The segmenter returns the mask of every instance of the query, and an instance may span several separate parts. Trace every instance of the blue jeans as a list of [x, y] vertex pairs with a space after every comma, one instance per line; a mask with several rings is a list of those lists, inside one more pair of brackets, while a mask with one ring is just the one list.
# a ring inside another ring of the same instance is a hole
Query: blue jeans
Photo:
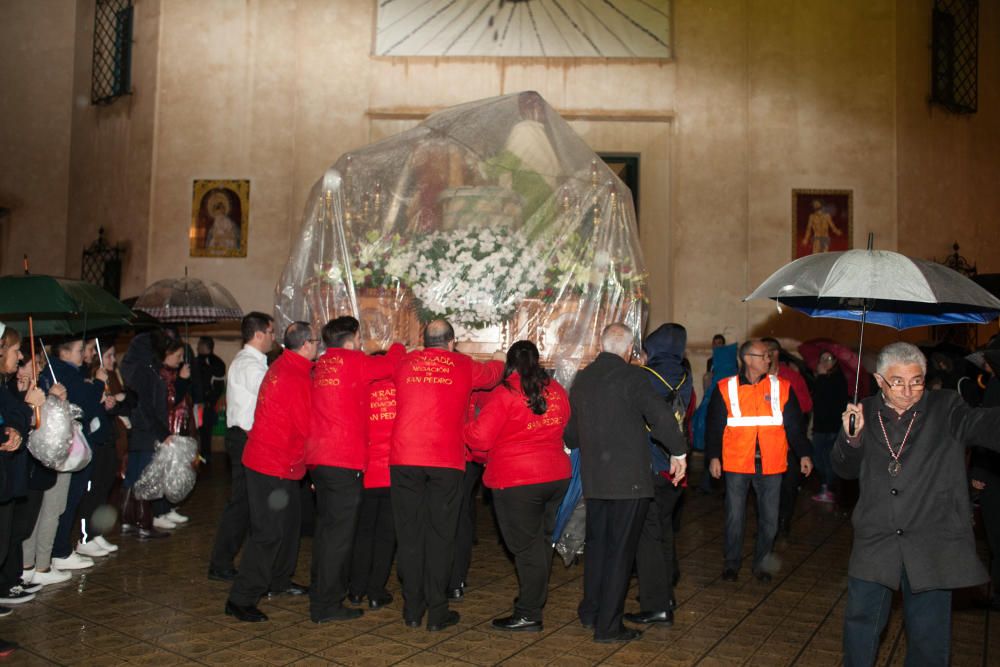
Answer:
[[[920, 593], [912, 593], [904, 570], [901, 577], [901, 584], [907, 644], [906, 667], [929, 667], [949, 665], [951, 628], [951, 590], [931, 590]], [[849, 577], [847, 606], [845, 610], [843, 640], [844, 667], [868, 667], [874, 664], [877, 657], [881, 634], [886, 627], [891, 607], [893, 590], [880, 584]]]
[[765, 475], [759, 472], [752, 474], [726, 472], [725, 477], [726, 490], [725, 507], [725, 525], [724, 548], [725, 568], [739, 571], [742, 560], [743, 539], [745, 528], [746, 498], [752, 485], [757, 498], [757, 532], [753, 564], [754, 571], [758, 571], [764, 559], [771, 551], [777, 531], [782, 474]]
[[832, 484], [834, 477], [831, 462], [831, 451], [838, 434], [837, 432], [813, 432], [812, 444], [814, 452], [814, 463], [822, 484], [828, 486]]

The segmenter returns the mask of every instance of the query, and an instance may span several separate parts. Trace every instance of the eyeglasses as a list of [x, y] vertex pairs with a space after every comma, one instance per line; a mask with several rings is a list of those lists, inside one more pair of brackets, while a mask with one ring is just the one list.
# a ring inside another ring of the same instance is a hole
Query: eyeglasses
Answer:
[[901, 378], [888, 379], [883, 376], [879, 375], [883, 382], [893, 389], [900, 390], [906, 387], [914, 391], [919, 391], [925, 388], [925, 378], [914, 378], [908, 382]]
[[743, 356], [752, 357], [766, 358], [770, 355], [769, 354], [763, 353], [750, 353], [748, 352]]

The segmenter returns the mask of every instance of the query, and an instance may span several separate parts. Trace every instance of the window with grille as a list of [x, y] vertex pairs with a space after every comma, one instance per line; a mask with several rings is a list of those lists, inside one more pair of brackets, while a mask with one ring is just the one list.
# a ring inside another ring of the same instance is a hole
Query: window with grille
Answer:
[[978, 0], [935, 0], [932, 17], [932, 85], [930, 101], [954, 113], [975, 113], [977, 109], [978, 35]]
[[93, 104], [109, 104], [119, 97], [131, 93], [131, 64], [133, 21], [134, 11], [132, 0], [97, 0], [95, 11], [95, 24], [93, 53], [92, 98]]

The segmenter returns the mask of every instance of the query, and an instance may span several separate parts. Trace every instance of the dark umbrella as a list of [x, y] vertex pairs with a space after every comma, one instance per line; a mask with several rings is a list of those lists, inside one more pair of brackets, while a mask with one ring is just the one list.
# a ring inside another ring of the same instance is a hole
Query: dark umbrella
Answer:
[[[855, 351], [842, 344], [832, 340], [823, 338], [817, 338], [806, 341], [799, 345], [798, 350], [805, 362], [814, 371], [823, 352], [830, 352], [838, 362], [838, 367], [849, 384], [858, 373], [860, 362], [858, 355]], [[867, 394], [866, 388], [869, 382], [861, 384], [859, 395], [863, 397]], [[868, 378], [868, 373], [862, 367], [862, 371]]]
[[164, 323], [185, 324], [185, 338], [188, 338], [188, 325], [208, 323], [224, 320], [240, 320], [243, 316], [243, 312], [236, 300], [226, 288], [213, 281], [188, 277], [185, 268], [185, 276], [181, 278], [160, 280], [147, 287], [137, 299], [134, 306], [137, 311], [142, 311]]
[[[793, 261], [776, 271], [745, 299], [770, 298], [812, 316], [860, 321], [859, 356], [866, 322], [903, 329], [921, 326], [961, 323], [985, 323], [1000, 317], [1000, 300], [961, 274], [941, 264], [907, 257], [898, 253], [872, 250], [873, 235], [869, 234], [868, 249], [815, 254]], [[859, 371], [855, 376], [854, 404], [858, 401]]]

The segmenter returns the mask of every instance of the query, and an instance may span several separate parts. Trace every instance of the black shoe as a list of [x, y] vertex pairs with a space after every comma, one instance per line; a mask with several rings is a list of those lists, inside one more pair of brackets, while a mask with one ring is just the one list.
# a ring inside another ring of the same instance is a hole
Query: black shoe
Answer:
[[135, 524], [127, 523], [121, 525], [120, 531], [122, 535], [126, 535], [135, 534], [138, 530], [138, 526]]
[[139, 528], [137, 532], [140, 540], [146, 540], [170, 537], [170, 533], [153, 528], [145, 529], [147, 528]]
[[357, 605], [361, 605], [364, 599], [364, 595], [360, 595], [351, 593], [348, 593], [347, 599], [350, 604]]
[[254, 605], [241, 606], [227, 600], [225, 607], [225, 614], [234, 617], [238, 620], [245, 622], [261, 622], [268, 621], [268, 617]]
[[377, 610], [393, 602], [393, 596], [389, 593], [386, 593], [375, 597], [374, 598], [369, 596], [369, 608], [372, 610]]
[[582, 619], [580, 619], [581, 627], [588, 630], [592, 630], [595, 626], [594, 621], [590, 621]]
[[208, 579], [216, 581], [226, 582], [230, 582], [234, 580], [238, 572], [235, 568], [219, 569], [212, 567], [210, 567], [208, 571]]
[[772, 582], [772, 575], [766, 572], [762, 571], [753, 572], [755, 577], [759, 582], [767, 584]]
[[268, 597], [272, 597], [280, 595], [300, 596], [308, 594], [309, 590], [307, 586], [305, 586], [291, 582], [288, 587], [280, 590], [272, 591], [268, 591]]
[[673, 626], [673, 613], [670, 609], [663, 611], [648, 611], [636, 613], [628, 613], [624, 614], [624, 619], [632, 623], [645, 624], [660, 624], [668, 626]]
[[448, 589], [447, 594], [447, 598], [452, 601], [462, 601], [464, 598], [464, 587], [457, 587], [455, 588]]
[[505, 631], [540, 632], [543, 628], [542, 621], [538, 620], [531, 620], [524, 617], [511, 616], [492, 620], [492, 628]]
[[634, 629], [622, 628], [617, 634], [607, 637], [596, 637], [595, 635], [594, 641], [600, 643], [606, 643], [627, 642], [641, 637], [642, 632]]
[[359, 618], [363, 615], [363, 610], [340, 606], [319, 614], [311, 615], [311, 620], [315, 623], [320, 624], [330, 622], [353, 620]]
[[734, 582], [738, 580], [738, 574], [736, 570], [730, 568], [726, 568], [722, 574], [722, 580], [729, 582]]
[[0, 606], [0, 617], [5, 617], [10, 615], [13, 613], [13, 609], [6, 607]]
[[431, 632], [435, 632], [440, 631], [457, 624], [460, 619], [460, 614], [456, 611], [450, 610], [442, 621], [434, 624], [428, 623], [427, 630]]

